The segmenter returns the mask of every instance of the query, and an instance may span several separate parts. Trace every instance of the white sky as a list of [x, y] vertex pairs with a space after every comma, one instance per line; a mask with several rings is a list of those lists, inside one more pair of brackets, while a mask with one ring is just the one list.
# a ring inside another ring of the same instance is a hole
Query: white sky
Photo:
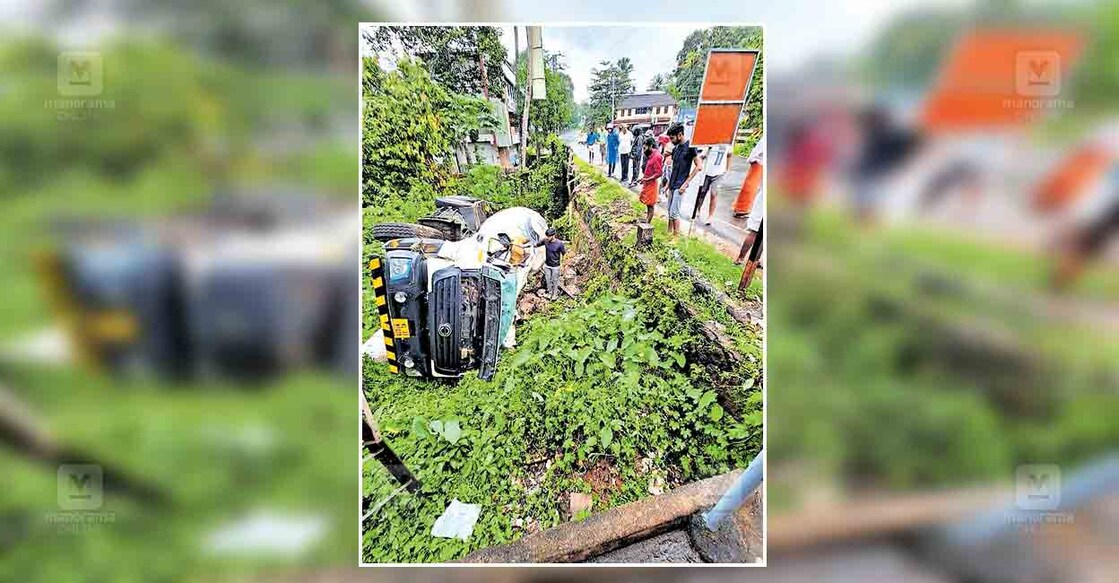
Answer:
[[[671, 72], [675, 65], [675, 56], [686, 36], [697, 27], [690, 26], [666, 25], [644, 26], [591, 26], [577, 25], [567, 26], [545, 25], [542, 32], [543, 42], [545, 50], [563, 53], [568, 75], [572, 77], [576, 101], [583, 101], [588, 97], [587, 90], [592, 77], [591, 72], [604, 59], [613, 61], [623, 57], [629, 57], [635, 66], [633, 75], [638, 92], [644, 91], [654, 74]], [[513, 31], [511, 26], [504, 26], [502, 36], [509, 53], [513, 53]], [[524, 27], [520, 27], [522, 50], [525, 43]]]

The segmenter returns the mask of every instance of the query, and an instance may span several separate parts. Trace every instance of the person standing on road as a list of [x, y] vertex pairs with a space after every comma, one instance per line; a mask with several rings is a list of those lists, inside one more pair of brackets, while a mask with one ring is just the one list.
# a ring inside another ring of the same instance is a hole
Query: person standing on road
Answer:
[[704, 160], [704, 176], [703, 181], [698, 191], [692, 217], [693, 220], [697, 219], [702, 210], [703, 203], [706, 196], [710, 197], [707, 219], [704, 224], [710, 227], [716, 207], [718, 197], [717, 186], [720, 181], [730, 166], [730, 147], [726, 145], [717, 145], [708, 148]]
[[550, 299], [554, 300], [558, 298], [558, 288], [560, 276], [561, 262], [562, 257], [566, 252], [565, 243], [556, 237], [556, 230], [553, 228], [548, 228], [546, 232], [546, 237], [535, 246], [543, 246], [545, 249], [545, 261], [544, 268], [545, 282]]
[[673, 148], [672, 155], [672, 167], [669, 182], [669, 233], [673, 238], [679, 233], [679, 225], [682, 202], [690, 182], [702, 169], [702, 162], [703, 158], [684, 136], [684, 128], [682, 124], [676, 123], [668, 131]]
[[619, 149], [621, 169], [621, 174], [620, 179], [623, 184], [628, 182], [630, 173], [630, 158], [634, 143], [634, 137], [625, 124], [622, 124], [619, 135]]
[[762, 246], [764, 237], [765, 199], [764, 189], [762, 189], [754, 199], [747, 223], [747, 233], [737, 258], [734, 263], [739, 266], [746, 260], [746, 265], [739, 284], [739, 290], [745, 290], [749, 287], [755, 272], [761, 261]]
[[630, 186], [637, 185], [642, 175], [643, 163], [644, 144], [646, 136], [642, 132], [641, 128], [634, 128], [633, 135], [633, 149], [631, 153], [631, 161], [632, 165]]
[[608, 126], [608, 132], [606, 142], [606, 153], [607, 175], [612, 178], [618, 161], [620, 139], [616, 129], [612, 126]]
[[647, 210], [646, 222], [651, 224], [659, 192], [659, 182], [663, 173], [663, 160], [654, 138], [646, 138], [643, 146], [645, 165], [643, 175], [639, 180], [642, 186], [640, 197], [640, 202], [646, 206]]
[[661, 192], [668, 194], [668, 187], [669, 174], [671, 171], [671, 156], [672, 145], [670, 140], [667, 131], [656, 137], [659, 150], [662, 156], [663, 174], [659, 185]]
[[588, 161], [593, 164], [595, 158], [594, 153], [597, 147], [596, 145], [600, 138], [599, 134], [595, 128], [592, 128], [586, 138], [586, 143], [588, 155]]
[[745, 217], [752, 213], [755, 199], [761, 189], [765, 173], [766, 159], [766, 139], [763, 134], [746, 159], [747, 173], [742, 186], [732, 206], [732, 211], [735, 218]]

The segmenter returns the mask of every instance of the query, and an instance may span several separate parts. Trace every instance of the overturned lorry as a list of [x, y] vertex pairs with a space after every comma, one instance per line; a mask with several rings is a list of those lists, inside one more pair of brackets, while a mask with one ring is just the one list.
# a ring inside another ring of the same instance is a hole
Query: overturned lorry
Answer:
[[[490, 380], [495, 373], [500, 346], [513, 346], [516, 303], [531, 274], [542, 269], [545, 251], [539, 245], [544, 240], [547, 221], [532, 208], [514, 207], [489, 215], [486, 203], [469, 197], [445, 197], [438, 200], [435, 216], [451, 226], [448, 230], [438, 229], [438, 236], [409, 236], [385, 241], [385, 257], [371, 260], [373, 287], [390, 370], [414, 377], [457, 378], [470, 370], [477, 370], [480, 379]], [[425, 225], [425, 218], [413, 227], [396, 224], [391, 229], [381, 229], [381, 236], [391, 232], [435, 235], [436, 228]]]

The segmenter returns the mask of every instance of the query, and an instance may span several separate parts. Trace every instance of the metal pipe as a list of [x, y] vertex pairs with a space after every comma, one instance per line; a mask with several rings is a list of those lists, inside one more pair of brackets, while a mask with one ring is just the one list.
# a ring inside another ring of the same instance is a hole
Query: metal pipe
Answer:
[[711, 531], [715, 531], [722, 520], [739, 508], [745, 500], [762, 482], [765, 450], [763, 449], [751, 462], [736, 482], [721, 498], [713, 508], [703, 514], [706, 527]]

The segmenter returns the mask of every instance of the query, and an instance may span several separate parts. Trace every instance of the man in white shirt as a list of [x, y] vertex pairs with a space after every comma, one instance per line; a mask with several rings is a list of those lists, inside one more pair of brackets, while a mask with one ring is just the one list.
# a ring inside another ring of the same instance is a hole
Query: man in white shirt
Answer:
[[619, 150], [621, 166], [621, 182], [624, 183], [628, 182], [631, 163], [630, 158], [634, 140], [633, 135], [628, 129], [628, 125], [622, 124], [619, 136]]
[[704, 179], [699, 188], [693, 213], [693, 220], [697, 218], [700, 212], [705, 196], [710, 196], [707, 220], [705, 224], [710, 226], [717, 204], [717, 185], [730, 166], [730, 147], [726, 145], [718, 145], [707, 148], [704, 158]]

